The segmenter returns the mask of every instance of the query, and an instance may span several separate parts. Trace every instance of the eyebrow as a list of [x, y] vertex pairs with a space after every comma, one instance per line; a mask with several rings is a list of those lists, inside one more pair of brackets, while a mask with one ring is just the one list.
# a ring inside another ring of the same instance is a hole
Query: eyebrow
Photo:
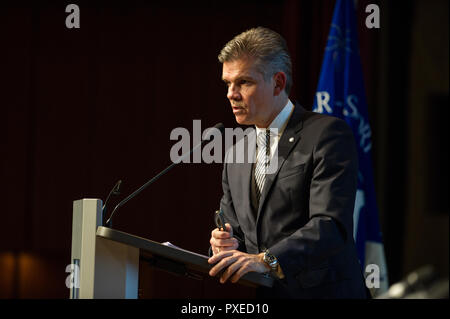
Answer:
[[[236, 81], [243, 80], [249, 80], [254, 81], [256, 80], [252, 77], [248, 75], [243, 75], [238, 77], [234, 80]], [[226, 79], [222, 78], [222, 81], [226, 82], [224, 83], [229, 83], [230, 81]]]

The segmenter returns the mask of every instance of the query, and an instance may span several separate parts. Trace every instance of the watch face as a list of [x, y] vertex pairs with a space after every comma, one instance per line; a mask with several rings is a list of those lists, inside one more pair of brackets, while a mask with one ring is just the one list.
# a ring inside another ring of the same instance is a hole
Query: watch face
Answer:
[[276, 257], [271, 254], [267, 252], [266, 252], [264, 256], [264, 261], [269, 264], [272, 268], [277, 266], [277, 261]]

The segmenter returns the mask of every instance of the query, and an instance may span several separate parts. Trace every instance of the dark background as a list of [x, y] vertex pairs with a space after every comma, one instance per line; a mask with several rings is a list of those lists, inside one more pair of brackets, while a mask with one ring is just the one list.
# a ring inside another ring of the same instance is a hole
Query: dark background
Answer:
[[[168, 138], [175, 127], [185, 127], [192, 133], [192, 119], [202, 119], [202, 130], [222, 121], [227, 128], [236, 126], [226, 95], [217, 56], [223, 45], [235, 35], [249, 28], [261, 25], [274, 29], [286, 38], [292, 55], [294, 86], [290, 97], [311, 109], [333, 11], [334, 0], [273, 1], [151, 1], [109, 1], [1, 2], [0, 7], [0, 66], [1, 147], [0, 294], [0, 298], [68, 298], [69, 292], [65, 285], [65, 266], [70, 263], [72, 201], [83, 198], [104, 198], [117, 180], [123, 179], [122, 196], [127, 195], [171, 163], [169, 153], [174, 142]], [[360, 46], [372, 132], [375, 181], [390, 282], [394, 283], [424, 264], [434, 265], [441, 276], [448, 276], [448, 154], [446, 122], [448, 118], [448, 1], [360, 1], [357, 7]], [[114, 228], [157, 241], [169, 241], [190, 250], [206, 253], [213, 224], [212, 217], [221, 197], [221, 164], [183, 164], [170, 172], [121, 209], [114, 220]], [[141, 297], [177, 298], [240, 297], [253, 296], [253, 290], [228, 284], [223, 287], [211, 279], [196, 281], [159, 272], [141, 263], [140, 284]], [[381, 29], [367, 29], [365, 8], [368, 3], [378, 3], [381, 13]], [[67, 29], [65, 8], [70, 2], [80, 6], [81, 29]]]

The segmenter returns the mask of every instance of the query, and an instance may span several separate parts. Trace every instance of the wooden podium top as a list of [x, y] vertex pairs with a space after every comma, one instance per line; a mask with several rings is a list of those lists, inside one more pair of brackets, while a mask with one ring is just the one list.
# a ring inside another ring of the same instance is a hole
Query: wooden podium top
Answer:
[[[100, 226], [97, 229], [96, 235], [101, 237], [135, 247], [140, 249], [140, 253], [141, 259], [148, 261], [155, 266], [174, 273], [195, 277], [198, 274], [209, 276], [209, 270], [214, 266], [207, 263], [208, 257], [181, 249], [169, 246], [147, 239], [106, 227]], [[249, 286], [255, 287], [259, 286], [272, 287], [274, 279], [268, 275], [253, 272], [249, 272], [240, 279], [238, 283]]]

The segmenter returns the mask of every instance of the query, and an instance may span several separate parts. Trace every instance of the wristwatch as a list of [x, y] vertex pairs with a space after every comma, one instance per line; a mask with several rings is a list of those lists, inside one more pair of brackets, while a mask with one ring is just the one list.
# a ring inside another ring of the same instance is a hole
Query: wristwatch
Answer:
[[269, 252], [269, 250], [267, 250], [264, 252], [263, 261], [267, 264], [268, 264], [273, 272], [276, 272], [278, 267], [278, 261], [276, 257]]

